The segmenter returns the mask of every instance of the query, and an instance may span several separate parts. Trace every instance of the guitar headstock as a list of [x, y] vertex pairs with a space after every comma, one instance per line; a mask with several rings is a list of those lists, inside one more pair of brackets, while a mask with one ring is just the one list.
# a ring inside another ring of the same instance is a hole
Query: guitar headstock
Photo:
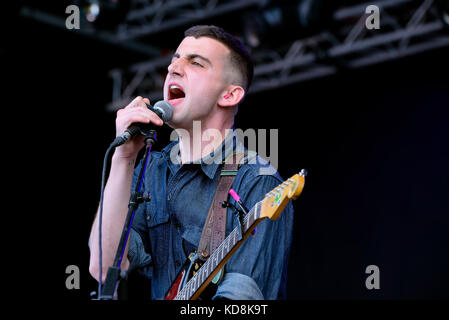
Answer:
[[308, 172], [303, 168], [300, 173], [294, 175], [285, 181], [277, 187], [266, 194], [264, 200], [263, 198], [260, 214], [260, 218], [266, 217], [275, 220], [278, 218], [284, 208], [291, 199], [297, 199], [302, 192], [304, 186], [306, 173]]

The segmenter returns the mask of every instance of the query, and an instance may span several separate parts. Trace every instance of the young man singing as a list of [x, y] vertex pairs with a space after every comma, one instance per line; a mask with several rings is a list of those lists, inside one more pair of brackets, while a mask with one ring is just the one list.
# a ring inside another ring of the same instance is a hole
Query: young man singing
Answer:
[[[121, 268], [140, 272], [151, 280], [151, 295], [153, 299], [163, 299], [188, 254], [197, 249], [212, 199], [219, 180], [223, 160], [234, 152], [237, 144], [233, 130], [234, 120], [238, 107], [249, 88], [253, 73], [253, 67], [248, 54], [240, 41], [220, 28], [213, 26], [196, 26], [187, 30], [170, 63], [164, 86], [164, 100], [169, 101], [174, 107], [173, 117], [167, 124], [178, 132], [178, 139], [170, 143], [160, 152], [151, 153], [142, 188], [151, 195], [151, 201], [140, 204], [136, 211]], [[293, 220], [293, 208], [290, 202], [276, 221], [266, 219], [259, 224], [255, 237], [249, 237], [225, 265], [223, 276], [212, 299], [285, 299], [287, 263], [291, 244]], [[104, 195], [102, 240], [103, 256], [103, 281], [117, 249], [127, 212], [130, 192], [137, 181], [137, 174], [142, 162], [134, 169], [138, 151], [144, 146], [142, 135], [117, 148], [112, 158], [111, 168]], [[240, 166], [232, 186], [247, 207], [251, 208], [282, 181], [276, 170], [262, 170], [266, 163], [257, 154], [254, 161], [247, 161]], [[117, 112], [116, 133], [121, 135], [133, 122], [150, 123], [161, 126], [163, 121], [145, 105], [151, 103], [147, 98], [137, 97], [127, 106]], [[99, 281], [98, 238], [98, 214], [92, 228], [90, 239], [90, 272]], [[201, 135], [213, 130], [220, 133], [221, 139], [206, 140], [195, 137], [195, 123], [200, 125]], [[238, 225], [234, 211], [228, 208], [226, 220], [226, 235]]]

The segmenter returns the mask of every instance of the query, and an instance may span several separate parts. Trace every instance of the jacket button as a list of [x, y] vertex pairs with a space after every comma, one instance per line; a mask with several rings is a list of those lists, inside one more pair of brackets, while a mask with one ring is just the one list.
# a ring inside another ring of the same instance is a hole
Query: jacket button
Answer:
[[179, 260], [175, 260], [177, 261], [175, 262], [177, 267], [179, 267], [181, 264]]

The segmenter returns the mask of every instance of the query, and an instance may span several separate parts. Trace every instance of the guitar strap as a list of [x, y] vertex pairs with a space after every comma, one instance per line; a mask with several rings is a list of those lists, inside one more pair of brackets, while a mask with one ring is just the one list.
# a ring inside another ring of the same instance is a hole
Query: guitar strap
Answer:
[[225, 239], [226, 225], [226, 218], [227, 208], [225, 208], [220, 204], [224, 201], [227, 201], [229, 195], [229, 191], [233, 183], [238, 170], [241, 159], [246, 155], [242, 152], [240, 153], [235, 153], [224, 161], [219, 180], [206, 220], [202, 233], [198, 248], [198, 255], [201, 260], [206, 260], [210, 255], [221, 243]]

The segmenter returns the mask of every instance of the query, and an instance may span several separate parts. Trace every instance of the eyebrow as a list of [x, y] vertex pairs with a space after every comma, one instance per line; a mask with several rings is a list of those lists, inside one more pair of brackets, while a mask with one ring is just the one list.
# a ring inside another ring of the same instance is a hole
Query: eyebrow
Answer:
[[[188, 54], [186, 57], [190, 60], [197, 58], [198, 58], [204, 61], [210, 65], [212, 66], [212, 62], [207, 58], [198, 54]], [[179, 53], [175, 53], [172, 58], [180, 58], [180, 54]]]

